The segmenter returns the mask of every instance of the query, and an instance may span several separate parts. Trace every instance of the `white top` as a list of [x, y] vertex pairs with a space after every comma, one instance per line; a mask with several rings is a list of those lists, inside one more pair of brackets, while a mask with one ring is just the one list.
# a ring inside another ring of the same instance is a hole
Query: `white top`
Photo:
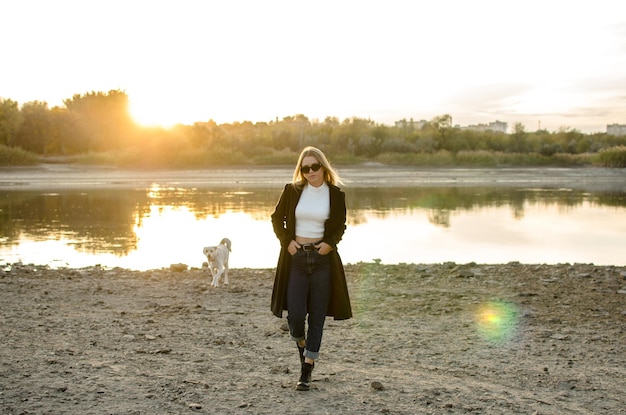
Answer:
[[330, 200], [328, 184], [325, 181], [322, 185], [317, 188], [308, 184], [304, 187], [302, 193], [295, 211], [296, 223], [296, 235], [308, 238], [322, 238], [324, 234], [324, 225], [330, 214]]

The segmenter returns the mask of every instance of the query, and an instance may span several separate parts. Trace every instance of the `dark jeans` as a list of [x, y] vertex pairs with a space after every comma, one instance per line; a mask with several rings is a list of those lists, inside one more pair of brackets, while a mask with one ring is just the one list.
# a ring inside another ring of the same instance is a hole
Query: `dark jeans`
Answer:
[[306, 349], [304, 355], [312, 359], [318, 358], [330, 295], [331, 278], [330, 273], [330, 260], [328, 255], [320, 255], [317, 250], [305, 251], [299, 249], [292, 257], [288, 288], [288, 295], [287, 299], [288, 305], [288, 322], [292, 339], [297, 342], [305, 339], [305, 320], [308, 313], [308, 331], [306, 335]]

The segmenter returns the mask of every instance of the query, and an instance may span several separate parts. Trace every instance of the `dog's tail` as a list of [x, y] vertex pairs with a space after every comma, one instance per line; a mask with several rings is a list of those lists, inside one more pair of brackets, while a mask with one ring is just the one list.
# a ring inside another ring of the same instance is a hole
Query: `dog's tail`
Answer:
[[220, 244], [222, 244], [226, 245], [229, 251], [231, 251], [231, 241], [227, 238], [223, 238], [220, 242]]

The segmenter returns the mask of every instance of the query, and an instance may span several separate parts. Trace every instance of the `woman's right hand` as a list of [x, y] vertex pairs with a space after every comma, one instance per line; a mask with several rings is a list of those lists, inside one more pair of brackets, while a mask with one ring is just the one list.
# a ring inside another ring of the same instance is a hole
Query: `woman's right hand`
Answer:
[[294, 240], [292, 240], [289, 245], [287, 251], [288, 249], [289, 254], [293, 256], [301, 246]]

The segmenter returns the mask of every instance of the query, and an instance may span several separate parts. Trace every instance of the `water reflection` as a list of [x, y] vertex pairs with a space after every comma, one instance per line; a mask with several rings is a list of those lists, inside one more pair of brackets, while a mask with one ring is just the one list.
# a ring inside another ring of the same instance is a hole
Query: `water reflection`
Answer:
[[[340, 248], [345, 263], [380, 260], [384, 263], [417, 262], [498, 263], [512, 261], [533, 263], [583, 262], [624, 265], [620, 252], [626, 244], [626, 195], [621, 192], [591, 192], [587, 190], [483, 187], [346, 187], [350, 223]], [[268, 220], [281, 188], [239, 188], [231, 190], [152, 185], [143, 189], [58, 190], [54, 192], [20, 190], [0, 192], [0, 263], [19, 262], [77, 267], [97, 264], [135, 269], [159, 268], [182, 262], [197, 267], [203, 265], [202, 247], [217, 244], [222, 237], [233, 240], [232, 267], [274, 267], [278, 252], [278, 244]]]

